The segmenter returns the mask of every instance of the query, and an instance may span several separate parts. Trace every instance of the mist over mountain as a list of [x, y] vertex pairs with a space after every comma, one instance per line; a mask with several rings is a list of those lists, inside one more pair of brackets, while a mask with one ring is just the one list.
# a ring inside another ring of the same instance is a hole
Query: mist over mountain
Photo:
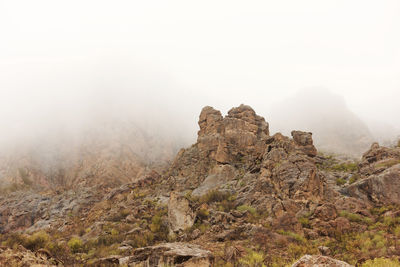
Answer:
[[350, 110], [342, 96], [335, 94], [324, 88], [312, 88], [298, 91], [295, 95], [282, 101], [271, 109], [270, 119], [271, 123], [271, 127], [273, 131], [280, 131], [287, 134], [293, 129], [297, 129], [312, 132], [315, 144], [320, 151], [341, 154], [347, 154], [355, 156], [360, 156], [370, 145], [374, 141], [374, 137], [366, 123]]

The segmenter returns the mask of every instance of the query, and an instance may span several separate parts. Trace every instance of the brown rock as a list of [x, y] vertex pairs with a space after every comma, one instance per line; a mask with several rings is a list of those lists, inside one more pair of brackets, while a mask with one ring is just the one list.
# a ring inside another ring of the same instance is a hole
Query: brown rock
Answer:
[[349, 267], [353, 266], [345, 262], [334, 259], [326, 256], [316, 255], [305, 255], [292, 265], [292, 267]]
[[325, 221], [329, 221], [334, 219], [338, 216], [337, 211], [335, 205], [328, 203], [317, 207], [314, 212], [313, 217], [318, 218], [321, 220]]
[[317, 154], [317, 150], [313, 144], [312, 134], [311, 132], [293, 131], [292, 130], [291, 134], [297, 146], [299, 146], [299, 149], [305, 153], [307, 155], [311, 157], [315, 157]]

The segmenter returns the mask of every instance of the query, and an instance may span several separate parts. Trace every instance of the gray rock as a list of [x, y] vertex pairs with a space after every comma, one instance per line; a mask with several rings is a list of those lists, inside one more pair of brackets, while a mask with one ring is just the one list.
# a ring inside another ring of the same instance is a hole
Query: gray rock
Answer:
[[398, 164], [389, 168], [380, 174], [376, 175], [372, 175], [353, 184], [348, 186], [342, 190], [342, 193], [357, 198], [377, 204], [382, 204], [386, 205], [391, 204], [400, 204], [400, 164]]
[[190, 205], [189, 200], [175, 192], [171, 192], [170, 197], [168, 204], [168, 215], [169, 227], [171, 232], [176, 232], [184, 230], [193, 226], [196, 217]]

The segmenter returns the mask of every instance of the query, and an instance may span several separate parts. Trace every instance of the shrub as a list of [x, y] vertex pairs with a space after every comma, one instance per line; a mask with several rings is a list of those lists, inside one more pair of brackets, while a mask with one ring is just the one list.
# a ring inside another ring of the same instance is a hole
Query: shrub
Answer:
[[370, 218], [359, 215], [359, 214], [352, 213], [343, 210], [339, 212], [339, 216], [347, 218], [349, 221], [354, 222], [361, 223], [370, 224], [372, 223], [372, 219]]
[[263, 252], [257, 252], [250, 250], [249, 250], [246, 256], [242, 257], [239, 261], [243, 266], [256, 267], [266, 267], [266, 265], [264, 263], [265, 256]]
[[351, 184], [352, 184], [360, 179], [360, 176], [358, 174], [354, 174], [350, 177], [349, 182]]
[[200, 202], [203, 203], [207, 203], [222, 202], [223, 200], [227, 200], [233, 196], [229, 193], [216, 190], [211, 190], [201, 197], [200, 198]]
[[382, 168], [380, 167], [389, 168], [397, 164], [400, 164], [400, 160], [394, 159], [390, 159], [392, 160], [389, 160], [379, 164], [377, 164], [377, 167]]
[[83, 247], [83, 243], [81, 239], [77, 237], [72, 237], [68, 242], [67, 244], [70, 249], [73, 253], [76, 253], [81, 251]]
[[257, 214], [257, 210], [253, 207], [246, 205], [240, 205], [242, 206], [238, 206], [236, 209], [239, 211], [249, 211], [250, 214], [255, 215]]
[[397, 225], [393, 231], [394, 235], [398, 238], [400, 238], [400, 225], [398, 225], [398, 227]]
[[204, 220], [208, 218], [210, 214], [208, 210], [203, 208], [202, 208], [198, 210], [197, 214], [198, 218], [201, 218], [199, 219]]
[[360, 266], [364, 267], [400, 267], [400, 264], [398, 260], [396, 259], [374, 258], [376, 259], [370, 260], [368, 260]]
[[7, 238], [2, 244], [12, 248], [17, 246], [18, 245], [22, 245], [24, 246], [26, 242], [26, 238], [24, 235], [17, 233], [11, 233]]
[[342, 178], [337, 178], [336, 180], [336, 184], [339, 186], [346, 184], [346, 180], [345, 180]]
[[34, 250], [40, 249], [45, 247], [49, 240], [49, 236], [46, 232], [42, 231], [41, 231], [34, 233], [32, 236], [28, 237], [24, 245], [27, 249]]
[[356, 172], [358, 169], [358, 165], [355, 163], [340, 163], [342, 164], [337, 164], [332, 166], [330, 169], [334, 171], [349, 172]]
[[303, 236], [293, 232], [281, 230], [279, 230], [278, 233], [280, 233], [280, 234], [288, 236], [292, 238], [298, 242], [301, 243], [306, 243], [306, 239]]
[[157, 215], [156, 215], [152, 217], [152, 223], [150, 225], [150, 230], [154, 233], [159, 231], [161, 227], [162, 221], [162, 220], [161, 216]]
[[310, 228], [311, 224], [310, 226], [310, 222], [308, 218], [306, 217], [300, 217], [298, 220], [301, 225], [305, 228]]

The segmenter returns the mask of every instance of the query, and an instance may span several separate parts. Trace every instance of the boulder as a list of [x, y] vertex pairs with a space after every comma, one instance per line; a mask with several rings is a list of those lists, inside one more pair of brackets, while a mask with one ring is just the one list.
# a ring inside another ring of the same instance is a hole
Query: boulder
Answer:
[[352, 267], [352, 265], [348, 264], [348, 263], [331, 258], [326, 256], [316, 255], [305, 255], [293, 264], [292, 267]]
[[376, 204], [383, 205], [400, 204], [400, 163], [387, 169], [380, 174], [372, 175], [355, 183], [348, 186], [342, 190], [344, 194]]
[[182, 196], [175, 192], [171, 192], [170, 197], [168, 204], [168, 215], [169, 227], [171, 232], [179, 232], [191, 227], [194, 223], [195, 219], [195, 214], [190, 205], [189, 201], [186, 197]]

